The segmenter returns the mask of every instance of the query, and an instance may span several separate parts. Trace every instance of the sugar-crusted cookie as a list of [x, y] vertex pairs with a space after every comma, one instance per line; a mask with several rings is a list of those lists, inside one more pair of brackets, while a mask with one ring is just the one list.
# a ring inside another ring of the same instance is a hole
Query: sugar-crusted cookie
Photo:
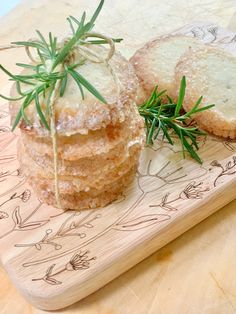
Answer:
[[176, 72], [175, 76], [176, 82], [176, 92], [180, 81], [183, 75], [185, 75], [187, 79], [187, 85], [186, 96], [184, 104], [184, 108], [187, 112], [193, 107], [199, 96], [203, 96], [202, 106], [210, 104], [215, 104], [215, 106], [211, 109], [198, 114], [194, 117], [200, 127], [201, 127], [207, 131], [219, 136], [228, 137], [233, 139], [236, 138], [236, 58], [228, 52], [216, 47], [206, 47], [195, 52], [188, 52], [183, 56], [176, 67]]
[[168, 36], [158, 38], [145, 44], [145, 46], [138, 50], [130, 60], [135, 69], [141, 85], [146, 93], [146, 98], [148, 98], [156, 85], [158, 85], [160, 90], [167, 90], [169, 97], [175, 97], [175, 69], [176, 65], [183, 54], [194, 49], [204, 47], [204, 43], [197, 39], [188, 37], [183, 35], [170, 35]]

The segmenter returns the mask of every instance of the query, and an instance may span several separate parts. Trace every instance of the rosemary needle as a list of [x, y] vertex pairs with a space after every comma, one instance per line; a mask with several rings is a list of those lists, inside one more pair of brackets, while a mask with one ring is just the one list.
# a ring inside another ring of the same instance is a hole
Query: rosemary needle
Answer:
[[158, 87], [156, 87], [147, 101], [139, 107], [139, 114], [145, 119], [146, 133], [147, 131], [146, 142], [148, 145], [152, 145], [154, 140], [157, 138], [162, 130], [163, 140], [165, 137], [171, 145], [174, 145], [172, 133], [174, 132], [181, 142], [183, 153], [184, 158], [186, 150], [194, 160], [202, 164], [202, 160], [196, 152], [199, 148], [196, 137], [206, 135], [206, 133], [199, 130], [197, 126], [192, 126], [191, 121], [192, 117], [197, 113], [202, 112], [211, 108], [215, 105], [200, 106], [202, 99], [201, 96], [189, 112], [183, 112], [183, 105], [186, 87], [186, 79], [184, 76], [181, 81], [177, 103], [174, 103], [171, 98], [166, 95], [166, 91], [158, 92]]

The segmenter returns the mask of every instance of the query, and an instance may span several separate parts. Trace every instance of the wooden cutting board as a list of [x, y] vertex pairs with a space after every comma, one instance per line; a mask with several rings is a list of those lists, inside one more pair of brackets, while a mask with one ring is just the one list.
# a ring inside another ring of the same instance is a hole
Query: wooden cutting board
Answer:
[[[0, 181], [0, 251], [1, 261], [15, 285], [30, 303], [40, 308], [47, 309], [59, 309], [79, 300], [102, 286], [215, 211], [235, 198], [236, 176], [236, 157], [234, 157], [236, 146], [234, 142], [222, 141], [216, 138], [202, 139], [200, 153], [205, 162], [202, 167], [191, 160], [183, 160], [180, 147], [172, 147], [158, 140], [152, 148], [147, 148], [143, 151], [139, 169], [135, 180], [123, 196], [113, 204], [102, 209], [63, 213], [59, 210], [40, 203], [20, 171], [16, 156], [16, 146], [17, 136], [9, 132], [9, 117], [6, 106], [3, 102], [0, 108], [1, 129], [0, 138], [0, 162], [1, 166]], [[189, 36], [197, 36], [208, 42], [219, 42], [228, 49], [235, 50], [234, 34], [226, 33], [214, 25], [209, 24], [204, 26], [198, 23], [184, 30]], [[8, 86], [3, 92], [7, 93]]]

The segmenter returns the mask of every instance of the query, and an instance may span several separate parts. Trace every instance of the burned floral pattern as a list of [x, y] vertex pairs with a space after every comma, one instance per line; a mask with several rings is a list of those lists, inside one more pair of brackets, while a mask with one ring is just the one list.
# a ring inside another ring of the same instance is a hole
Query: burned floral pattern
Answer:
[[44, 276], [40, 278], [35, 278], [31, 280], [34, 281], [43, 281], [48, 284], [53, 285], [59, 285], [63, 283], [55, 278], [57, 277], [57, 276], [65, 272], [79, 271], [88, 269], [90, 266], [91, 261], [95, 260], [97, 258], [95, 257], [89, 257], [89, 251], [85, 251], [85, 252], [80, 251], [79, 253], [75, 253], [66, 265], [56, 271], [54, 271], [56, 264], [52, 264], [47, 270], [45, 275]]
[[184, 189], [177, 197], [170, 200], [170, 193], [165, 194], [160, 203], [155, 205], [148, 205], [151, 207], [158, 207], [162, 208], [167, 211], [177, 211], [178, 209], [175, 204], [179, 201], [181, 200], [185, 201], [186, 200], [192, 200], [201, 199], [206, 195], [204, 194], [210, 191], [210, 187], [204, 187], [204, 182], [198, 182], [198, 183], [194, 181], [194, 182], [189, 183]]
[[211, 162], [211, 166], [218, 168], [220, 171], [220, 172], [214, 181], [214, 186], [216, 186], [219, 184], [219, 180], [225, 177], [226, 176], [231, 176], [235, 174], [236, 174], [236, 156], [234, 156], [233, 155], [232, 160], [229, 161], [224, 165], [216, 160], [215, 160]]
[[71, 237], [76, 237], [82, 239], [88, 236], [84, 230], [89, 229], [94, 227], [94, 223], [97, 219], [101, 218], [101, 214], [97, 214], [93, 212], [91, 212], [84, 217], [78, 220], [77, 217], [81, 216], [81, 212], [75, 212], [69, 216], [62, 224], [58, 230], [54, 234], [52, 229], [47, 229], [43, 238], [39, 241], [34, 243], [22, 244], [16, 244], [15, 247], [34, 247], [38, 250], [41, 250], [43, 246], [52, 246], [56, 250], [62, 250], [62, 246], [59, 240]]

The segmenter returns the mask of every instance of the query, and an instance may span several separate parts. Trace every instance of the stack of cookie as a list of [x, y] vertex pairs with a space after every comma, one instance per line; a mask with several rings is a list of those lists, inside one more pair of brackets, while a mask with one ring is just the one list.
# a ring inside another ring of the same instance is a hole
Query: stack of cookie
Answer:
[[[58, 140], [58, 179], [61, 204], [64, 209], [76, 209], [93, 208], [106, 205], [116, 199], [133, 179], [138, 165], [139, 155], [144, 138], [143, 120], [139, 115], [135, 102], [136, 93], [138, 81], [132, 67], [120, 54], [116, 53], [110, 61], [111, 68], [104, 63], [95, 63], [88, 60], [78, 68], [78, 72], [84, 76], [101, 94], [106, 100], [106, 104], [101, 102], [84, 88], [84, 99], [82, 99], [80, 91], [72, 77], [68, 78], [67, 88], [63, 97], [58, 98], [55, 106], [56, 112], [56, 124]], [[52, 205], [56, 205], [52, 140], [50, 134], [41, 124], [34, 106], [29, 106], [26, 111], [27, 115], [34, 124], [29, 126], [22, 122], [20, 126], [21, 134], [18, 152], [20, 162], [24, 171], [28, 177], [30, 183], [42, 201]], [[11, 104], [12, 120], [14, 118], [19, 106], [15, 102]]]

